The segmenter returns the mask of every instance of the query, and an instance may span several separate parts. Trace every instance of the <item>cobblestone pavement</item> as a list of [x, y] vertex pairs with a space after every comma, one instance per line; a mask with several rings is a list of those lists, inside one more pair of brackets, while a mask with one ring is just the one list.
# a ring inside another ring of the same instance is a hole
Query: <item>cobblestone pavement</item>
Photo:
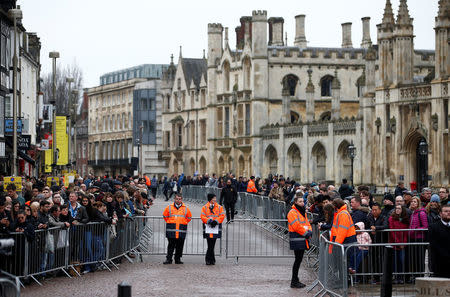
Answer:
[[[225, 259], [225, 256], [217, 257], [217, 262], [215, 266], [205, 266], [203, 256], [183, 256], [184, 265], [163, 265], [164, 256], [149, 255], [143, 257], [143, 262], [128, 263], [125, 259], [116, 271], [99, 271], [70, 279], [63, 277], [45, 280], [42, 287], [32, 283], [22, 290], [21, 296], [36, 296], [107, 297], [117, 296], [117, 284], [124, 281], [132, 285], [132, 296], [246, 296], [313, 296], [314, 294], [308, 294], [305, 289], [290, 289], [291, 268], [294, 258], [273, 258], [239, 259], [239, 264], [236, 264], [234, 259]], [[158, 198], [153, 207], [149, 210], [148, 215], [160, 216], [163, 209], [168, 203]], [[300, 279], [307, 285], [312, 283], [316, 277], [302, 265]], [[187, 202], [194, 216], [200, 216], [200, 206]]]

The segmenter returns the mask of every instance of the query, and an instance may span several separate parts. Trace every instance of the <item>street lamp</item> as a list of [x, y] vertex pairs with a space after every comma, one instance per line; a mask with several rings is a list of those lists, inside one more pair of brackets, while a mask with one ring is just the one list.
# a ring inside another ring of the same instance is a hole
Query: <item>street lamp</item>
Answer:
[[423, 138], [419, 140], [418, 149], [418, 153], [420, 156], [419, 160], [420, 160], [417, 165], [419, 168], [418, 172], [421, 174], [417, 177], [421, 180], [419, 180], [418, 184], [419, 190], [422, 190], [423, 188], [428, 186], [428, 180], [427, 165], [428, 145], [425, 139]]
[[59, 52], [53, 51], [49, 53], [49, 58], [53, 59], [53, 73], [52, 94], [52, 99], [49, 103], [53, 105], [53, 109], [52, 114], [53, 114], [52, 125], [52, 157], [53, 155], [52, 171], [53, 175], [56, 175], [56, 169], [57, 157], [56, 152], [57, 154], [56, 147], [56, 59], [60, 57], [60, 56]]
[[72, 103], [71, 82], [72, 83], [74, 82], [74, 78], [67, 77], [66, 80], [66, 84], [67, 82], [69, 87], [68, 96], [68, 132], [69, 138], [68, 149], [69, 163], [71, 167], [72, 161], [72, 150], [71, 146], [72, 142], [71, 131], [71, 117], [72, 111], [71, 113]]
[[422, 138], [419, 143], [419, 154], [423, 156], [427, 155], [428, 153], [428, 145], [423, 138]]
[[12, 175], [15, 176], [18, 174], [17, 167], [17, 68], [18, 64], [17, 49], [17, 20], [22, 20], [22, 11], [19, 9], [10, 9], [8, 12], [8, 16], [13, 19], [14, 29], [14, 44], [13, 67], [13, 148], [12, 171]]
[[356, 155], [356, 148], [353, 143], [353, 141], [351, 141], [351, 143], [347, 148], [348, 155], [351, 160], [351, 181], [352, 187], [354, 187], [353, 178], [353, 165], [354, 159]]

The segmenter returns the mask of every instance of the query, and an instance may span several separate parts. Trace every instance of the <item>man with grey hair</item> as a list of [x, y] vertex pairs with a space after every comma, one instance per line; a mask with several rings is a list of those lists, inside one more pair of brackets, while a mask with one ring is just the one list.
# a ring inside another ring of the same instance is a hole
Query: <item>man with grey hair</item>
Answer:
[[432, 192], [430, 188], [426, 187], [427, 188], [423, 188], [421, 195], [421, 197], [420, 197], [423, 204], [423, 206], [425, 206], [429, 203], [431, 198]]
[[[395, 204], [396, 206], [399, 205], [406, 208], [406, 211], [409, 217], [411, 216], [412, 212], [405, 204], [405, 200], [404, 200], [403, 196], [397, 196], [395, 199]], [[396, 209], [394, 208], [389, 215]]]

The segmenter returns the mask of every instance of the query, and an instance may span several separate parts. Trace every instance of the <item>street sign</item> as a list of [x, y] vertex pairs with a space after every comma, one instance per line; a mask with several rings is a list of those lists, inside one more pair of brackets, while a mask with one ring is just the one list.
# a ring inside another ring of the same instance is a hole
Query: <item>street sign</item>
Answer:
[[[13, 133], [13, 119], [11, 118], [5, 118], [5, 130], [4, 128], [5, 135], [12, 135]], [[17, 119], [17, 125], [16, 129], [17, 133], [22, 133], [22, 121], [21, 119]]]
[[47, 139], [42, 139], [41, 142], [41, 150], [49, 150], [50, 148], [50, 141]]
[[6, 186], [9, 184], [15, 184], [17, 193], [22, 191], [22, 177], [12, 176], [7, 176], [9, 177], [4, 177], [4, 187], [6, 190]]

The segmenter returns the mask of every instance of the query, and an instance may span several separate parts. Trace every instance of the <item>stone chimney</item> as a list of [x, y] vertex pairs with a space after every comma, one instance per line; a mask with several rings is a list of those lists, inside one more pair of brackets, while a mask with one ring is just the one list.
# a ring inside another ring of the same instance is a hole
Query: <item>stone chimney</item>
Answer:
[[284, 45], [283, 40], [283, 33], [284, 19], [281, 17], [272, 17], [268, 19], [269, 27], [269, 45], [282, 46]]
[[297, 15], [296, 17], [295, 15], [296, 25], [296, 32], [295, 36], [294, 45], [299, 47], [302, 48], [306, 48], [307, 46], [307, 42], [305, 34], [305, 15]]
[[351, 29], [352, 23], [350, 22], [346, 22], [348, 23], [342, 23], [342, 48], [352, 48], [352, 42]]
[[[246, 33], [252, 34], [251, 33], [252, 29], [251, 31], [252, 21], [251, 23], [252, 17], [250, 16], [242, 16], [240, 19], [240, 26], [236, 27], [235, 31], [236, 33], [236, 48], [239, 49], [243, 49], [245, 44], [246, 38]], [[250, 43], [251, 41], [251, 37], [249, 34], [247, 37], [249, 40]]]
[[361, 48], [369, 48], [372, 44], [370, 34], [370, 17], [364, 17], [361, 19], [362, 21], [363, 36], [362, 39]]

